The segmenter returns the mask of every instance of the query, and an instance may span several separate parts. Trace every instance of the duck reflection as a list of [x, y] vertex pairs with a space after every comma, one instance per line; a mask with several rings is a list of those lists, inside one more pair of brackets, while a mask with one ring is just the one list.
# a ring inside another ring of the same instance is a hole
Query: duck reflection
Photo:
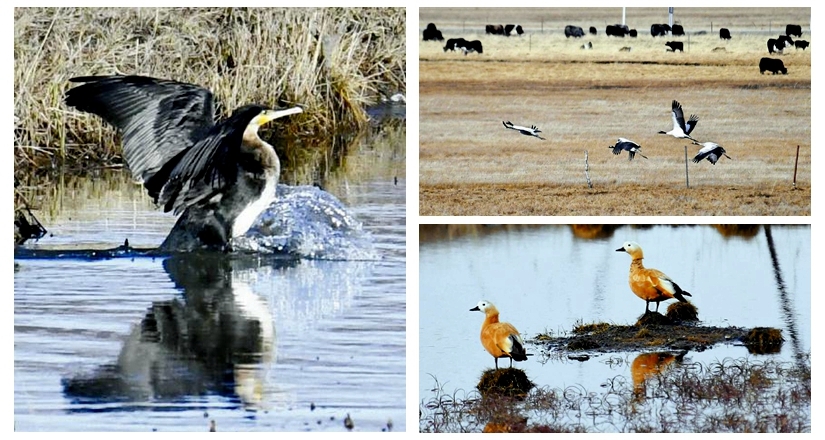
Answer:
[[644, 400], [646, 396], [646, 382], [647, 380], [663, 373], [672, 367], [674, 362], [681, 362], [688, 351], [684, 351], [679, 353], [661, 352], [643, 353], [637, 356], [631, 364], [631, 375], [634, 387], [634, 398], [639, 401]]
[[728, 238], [732, 237], [751, 238], [756, 236], [760, 231], [761, 226], [752, 224], [746, 225], [730, 225], [716, 224], [718, 225], [713, 225], [718, 232], [724, 237]]
[[570, 225], [573, 235], [577, 238], [588, 240], [593, 239], [603, 239], [612, 237], [615, 230], [622, 225], [595, 225], [573, 224]]
[[[265, 299], [253, 293], [248, 279], [262, 263], [258, 257], [253, 258], [215, 253], [193, 253], [172, 256], [163, 262], [164, 269], [182, 293], [182, 297], [153, 303], [128, 336], [115, 363], [97, 368], [93, 373], [63, 379], [64, 395], [78, 403], [100, 403], [150, 400], [173, 401], [212, 394], [228, 397], [245, 409], [258, 409], [262, 402], [266, 366], [276, 358], [274, 325], [269, 306]], [[278, 259], [268, 263], [278, 267], [295, 266], [299, 260]]]

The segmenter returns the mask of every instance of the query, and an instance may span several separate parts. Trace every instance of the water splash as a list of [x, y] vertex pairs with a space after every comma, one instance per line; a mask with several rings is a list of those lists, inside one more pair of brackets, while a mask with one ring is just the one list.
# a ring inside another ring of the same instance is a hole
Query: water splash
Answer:
[[266, 211], [262, 213], [244, 237], [233, 239], [234, 250], [268, 253], [288, 253], [302, 258], [336, 260], [375, 260], [380, 258], [376, 250], [371, 236], [354, 216], [339, 200], [329, 193], [313, 186], [296, 186], [278, 185], [276, 198]]

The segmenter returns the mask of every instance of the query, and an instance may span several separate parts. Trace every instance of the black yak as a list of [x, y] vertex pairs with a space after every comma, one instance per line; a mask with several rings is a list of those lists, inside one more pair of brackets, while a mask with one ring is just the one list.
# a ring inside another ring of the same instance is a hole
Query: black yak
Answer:
[[685, 34], [683, 27], [683, 26], [676, 24], [674, 24], [672, 28], [672, 35], [675, 36], [684, 36]]
[[725, 28], [720, 28], [720, 39], [724, 39], [729, 40], [731, 39], [731, 35], [729, 29]]
[[671, 32], [671, 27], [667, 24], [652, 24], [651, 27], [651, 35], [654, 37], [667, 35], [667, 33]]
[[683, 43], [681, 42], [674, 41], [670, 41], [664, 44], [669, 47], [669, 51], [676, 52], [674, 51], [678, 50], [683, 52]]
[[765, 71], [769, 71], [775, 74], [780, 72], [783, 74], [787, 74], [787, 70], [782, 60], [764, 57], [759, 62], [760, 73], [764, 74]]
[[575, 38], [579, 38], [584, 36], [584, 32], [582, 28], [578, 26], [568, 25], [564, 28], [564, 33], [566, 38], [570, 38], [571, 36]]
[[432, 23], [429, 23], [426, 28], [423, 32], [423, 40], [426, 41], [434, 40], [437, 41], [443, 41], [444, 39], [442, 35], [441, 31], [437, 30], [436, 25]]
[[448, 50], [454, 51], [463, 47], [467, 45], [467, 41], [462, 38], [454, 38], [452, 39], [448, 39], [446, 44], [443, 49], [445, 53]]
[[789, 24], [786, 26], [786, 30], [785, 34], [789, 36], [794, 35], [792, 36], [801, 37], [802, 35], [802, 30], [800, 25]]

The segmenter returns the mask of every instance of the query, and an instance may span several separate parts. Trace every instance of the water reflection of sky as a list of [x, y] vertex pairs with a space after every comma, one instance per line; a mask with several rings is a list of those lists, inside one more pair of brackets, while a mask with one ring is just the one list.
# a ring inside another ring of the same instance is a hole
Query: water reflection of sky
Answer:
[[[458, 389], [473, 390], [484, 369], [493, 367], [493, 360], [478, 340], [483, 314], [468, 311], [482, 298], [495, 303], [501, 312], [501, 319], [515, 325], [526, 339], [547, 331], [555, 333], [568, 331], [578, 322], [603, 322], [630, 325], [643, 313], [644, 302], [631, 293], [627, 280], [631, 257], [616, 251], [626, 239], [638, 242], [645, 252], [644, 265], [662, 270], [693, 295], [691, 301], [699, 308], [699, 318], [707, 325], [752, 327], [767, 326], [781, 328], [787, 341], [779, 356], [790, 361], [793, 357], [786, 309], [798, 330], [800, 350], [811, 351], [811, 238], [809, 226], [771, 226], [771, 232], [787, 295], [787, 310], [781, 303], [764, 228], [751, 237], [724, 236], [712, 226], [679, 227], [659, 226], [640, 228], [621, 226], [606, 238], [584, 240], [573, 235], [569, 226], [562, 225], [423, 244], [420, 248], [420, 337], [419, 389], [421, 399], [428, 400], [436, 381], [448, 394]], [[601, 355], [586, 362], [552, 360], [542, 365], [538, 355], [519, 365], [538, 386], [562, 387], [579, 384], [594, 392], [607, 379], [620, 374], [630, 378], [629, 365], [637, 353]], [[706, 363], [730, 357], [748, 356], [746, 348], [726, 345], [699, 353], [688, 353], [687, 360]], [[608, 363], [609, 358], [620, 358], [626, 362]], [[663, 312], [669, 302], [664, 302], [659, 310]]]

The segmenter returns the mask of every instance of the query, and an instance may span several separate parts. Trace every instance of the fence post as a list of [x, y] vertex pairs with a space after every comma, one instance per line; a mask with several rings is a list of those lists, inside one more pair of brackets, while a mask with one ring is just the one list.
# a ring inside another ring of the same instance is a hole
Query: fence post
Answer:
[[796, 152], [796, 157], [794, 170], [793, 187], [795, 190], [796, 188], [797, 172], [798, 166], [798, 162], [800, 146], [798, 144]]

